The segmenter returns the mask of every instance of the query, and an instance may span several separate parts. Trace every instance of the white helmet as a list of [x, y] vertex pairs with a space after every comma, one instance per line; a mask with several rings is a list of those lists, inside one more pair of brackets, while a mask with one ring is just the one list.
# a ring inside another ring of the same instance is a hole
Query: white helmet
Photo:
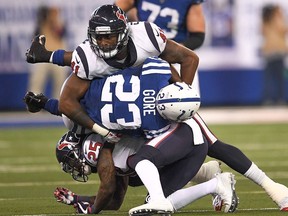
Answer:
[[159, 113], [163, 118], [179, 122], [179, 121], [183, 121], [192, 117], [198, 110], [200, 106], [200, 94], [189, 85], [183, 82], [176, 82], [165, 87], [161, 89], [157, 95], [156, 100], [156, 106]]

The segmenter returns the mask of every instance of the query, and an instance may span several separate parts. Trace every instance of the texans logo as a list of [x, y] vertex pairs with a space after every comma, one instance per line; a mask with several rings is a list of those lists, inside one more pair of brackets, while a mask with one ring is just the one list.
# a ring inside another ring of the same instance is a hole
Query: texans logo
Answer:
[[121, 14], [118, 10], [116, 13], [117, 18], [121, 20], [126, 24], [126, 22], [125, 15]]
[[57, 148], [59, 149], [57, 150], [62, 150], [63, 149], [70, 144], [64, 143], [60, 143]]

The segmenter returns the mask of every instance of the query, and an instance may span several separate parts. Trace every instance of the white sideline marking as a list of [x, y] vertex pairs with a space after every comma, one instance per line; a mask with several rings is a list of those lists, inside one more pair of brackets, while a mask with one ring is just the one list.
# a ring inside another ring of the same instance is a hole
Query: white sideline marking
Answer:
[[[238, 211], [264, 211], [273, 210], [277, 210], [281, 211], [277, 208], [251, 208], [247, 209], [237, 209], [236, 213]], [[180, 212], [187, 213], [193, 213], [210, 212], [216, 212], [213, 210], [191, 210], [187, 211], [179, 211], [176, 213], [182, 213]], [[39, 214], [37, 215], [12, 215], [15, 216], [49, 216], [66, 215], [76, 215], [74, 214]], [[116, 214], [115, 215], [119, 214], [123, 214], [123, 211], [119, 212], [115, 211], [115, 213], [109, 212], [109, 215], [114, 214], [112, 215]], [[103, 212], [102, 213], [103, 215], [107, 215]]]
[[[34, 182], [25, 182], [7, 183], [0, 183], [0, 187], [19, 187], [36, 186], [53, 186], [53, 185], [57, 186], [62, 185], [71, 185], [82, 184], [84, 183], [73, 181], [69, 182], [67, 181], [57, 181], [53, 182], [40, 182], [42, 183]], [[101, 183], [97, 180], [90, 180], [84, 184], [89, 185], [93, 185]]]
[[[236, 212], [241, 211], [260, 211], [275, 210], [279, 210], [280, 212], [279, 208], [250, 208], [248, 209], [237, 209]], [[213, 210], [191, 210], [187, 211], [177, 211], [177, 213], [182, 213], [180, 212], [187, 213], [194, 213], [209, 212], [216, 212]]]

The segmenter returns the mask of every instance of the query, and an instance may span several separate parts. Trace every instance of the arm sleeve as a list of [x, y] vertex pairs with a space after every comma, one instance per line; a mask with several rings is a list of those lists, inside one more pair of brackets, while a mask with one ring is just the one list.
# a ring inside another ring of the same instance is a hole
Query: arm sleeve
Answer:
[[199, 48], [203, 43], [205, 38], [205, 33], [203, 32], [190, 32], [186, 40], [183, 42], [184, 46], [192, 50]]

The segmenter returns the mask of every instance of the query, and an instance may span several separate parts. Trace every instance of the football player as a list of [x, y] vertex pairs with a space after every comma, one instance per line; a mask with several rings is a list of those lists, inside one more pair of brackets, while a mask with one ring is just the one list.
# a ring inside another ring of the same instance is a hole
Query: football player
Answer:
[[125, 11], [130, 13], [131, 9], [136, 9], [136, 14], [133, 14], [132, 20], [129, 15], [129, 20], [138, 21], [146, 21], [154, 23], [158, 25], [164, 32], [168, 39], [171, 39], [177, 42], [182, 44], [189, 49], [194, 50], [198, 48], [203, 44], [205, 36], [205, 19], [204, 14], [202, 8], [202, 4], [205, 0], [181, 0], [176, 3], [172, 0], [158, 1], [160, 0], [115, 0], [115, 4]]
[[[129, 154], [124, 161], [125, 168], [121, 168], [122, 174], [131, 168], [136, 171], [138, 175], [148, 190], [151, 199], [149, 203], [131, 210], [131, 215], [146, 211], [157, 213], [159, 211], [173, 212], [198, 198], [211, 193], [219, 193], [224, 204], [226, 212], [235, 210], [238, 204], [234, 189], [235, 182], [232, 174], [226, 173], [209, 182], [196, 186], [205, 188], [209, 185], [210, 190], [203, 190], [191, 196], [191, 187], [188, 193], [181, 190], [181, 196], [172, 193], [186, 185], [192, 177], [194, 177], [206, 156], [208, 145], [200, 129], [192, 117], [197, 108], [191, 110], [193, 104], [189, 103], [188, 108], [179, 110], [174, 109], [173, 114], [178, 112], [178, 120], [184, 117], [189, 119], [181, 123], [172, 123], [168, 120], [163, 119], [157, 111], [155, 103], [157, 94], [162, 87], [167, 86], [171, 78], [170, 65], [160, 59], [148, 58], [142, 67], [129, 68], [102, 79], [94, 80], [81, 101], [82, 105], [92, 119], [100, 125], [114, 131], [119, 130], [124, 133], [124, 129], [133, 131], [139, 129], [144, 132], [148, 141], [144, 146], [131, 145], [138, 150]], [[169, 92], [160, 91], [161, 98], [168, 95], [168, 104], [161, 103], [161, 108], [166, 105], [175, 105], [179, 102], [178, 91], [185, 91], [185, 98], [179, 98], [183, 100], [189, 99], [186, 94], [190, 93], [190, 88], [185, 89], [188, 85], [184, 83], [176, 83], [169, 88]], [[85, 165], [80, 170], [81, 164], [71, 160], [67, 163], [66, 159], [58, 159], [62, 164], [63, 168], [70, 173], [76, 180], [79, 176], [85, 180], [89, 170]], [[83, 142], [91, 147], [84, 147], [85, 153], [90, 155], [85, 158], [91, 164], [96, 163], [97, 153], [101, 147], [101, 142]], [[98, 213], [96, 198], [92, 205], [81, 202], [77, 202], [78, 211], [93, 213]], [[123, 165], [124, 151], [121, 147], [121, 155], [119, 151], [120, 143], [116, 143], [113, 153], [114, 162], [119, 169], [117, 155], [120, 156]], [[55, 192], [60, 201], [62, 196], [64, 201], [68, 192], [61, 188]], [[56, 152], [60, 152], [68, 146], [69, 140], [59, 144]], [[177, 200], [168, 200], [164, 198], [170, 195]], [[157, 167], [161, 171], [161, 184], [158, 174]], [[171, 117], [169, 113], [165, 112], [165, 117]], [[82, 157], [68, 153], [78, 159]], [[122, 139], [126, 143], [130, 143]], [[162, 182], [164, 193], [162, 190]]]
[[[56, 156], [64, 171], [70, 174], [75, 180], [84, 181], [88, 180], [88, 175], [100, 168], [100, 173], [107, 173], [107, 169], [102, 171], [103, 167], [98, 165], [98, 161], [101, 159], [105, 145], [102, 144], [103, 140], [99, 135], [91, 133], [85, 136], [79, 136], [69, 130], [58, 143], [56, 147]], [[123, 202], [126, 191], [127, 189], [128, 181], [130, 186], [140, 186], [142, 183], [133, 172], [124, 172], [118, 168], [122, 165], [127, 166], [125, 163], [128, 156], [132, 157], [137, 151], [142, 144], [139, 144], [139, 139], [137, 138], [130, 137], [130, 144], [126, 138], [125, 142], [122, 140], [117, 144], [113, 150], [113, 161], [116, 167], [116, 187], [115, 191], [110, 199], [106, 200], [107, 204], [103, 210], [118, 210]], [[176, 193], [173, 192], [169, 197], [170, 202], [173, 203], [173, 211], [177, 211], [186, 205], [202, 197], [211, 193], [218, 193], [222, 197], [221, 201], [225, 202], [231, 199], [231, 174], [228, 173], [217, 175], [213, 177], [209, 181], [179, 191]], [[94, 211], [97, 207], [97, 203], [104, 199], [101, 195], [97, 194], [97, 196], [85, 196], [76, 194], [66, 188], [61, 187], [57, 187], [54, 193], [54, 195], [58, 202], [61, 202], [67, 205], [74, 205], [78, 213], [98, 213]], [[175, 165], [182, 162], [178, 161], [159, 170], [161, 181], [165, 175], [165, 170], [173, 170], [174, 175], [178, 175], [178, 170], [174, 170]], [[113, 188], [113, 181], [107, 184], [107, 188]], [[166, 188], [164, 184], [162, 188]], [[96, 157], [98, 160], [94, 160]], [[235, 209], [237, 205], [234, 205]]]
[[[158, 1], [160, 0], [115, 0], [115, 4], [128, 13], [129, 20], [138, 21], [146, 21], [154, 23], [161, 28], [164, 32], [167, 38], [175, 41], [179, 43], [192, 50], [194, 50], [202, 46], [205, 38], [205, 19], [202, 4], [205, 0], [178, 0], [176, 5], [174, 0]], [[198, 71], [195, 74], [192, 86], [200, 94]], [[174, 65], [179, 72], [179, 64]]]
[[[114, 71], [120, 68], [139, 65], [149, 56], [159, 56], [171, 63], [181, 62], [181, 77], [184, 82], [191, 84], [197, 67], [198, 61], [197, 56], [191, 51], [180, 46], [169, 40], [165, 40], [165, 35], [154, 24], [143, 22], [128, 24], [126, 18], [126, 24], [117, 17], [116, 12], [125, 15], [123, 11], [115, 6], [103, 6], [98, 9], [107, 9], [107, 10], [95, 10], [89, 22], [88, 35], [89, 40], [84, 41], [74, 52], [66, 52], [62, 50], [53, 51], [47, 51], [44, 45], [45, 38], [41, 36], [34, 39], [30, 48], [27, 53], [27, 61], [32, 63], [43, 62], [49, 62], [61, 65], [71, 65], [74, 72], [70, 77], [65, 87], [60, 99], [60, 107], [61, 111], [74, 121], [99, 133], [104, 136], [108, 136], [113, 141], [117, 141], [120, 139], [116, 135], [102, 128], [90, 119], [80, 107], [79, 100], [87, 89], [89, 85], [89, 81], [85, 80], [96, 76], [101, 77]], [[208, 155], [224, 162], [230, 167], [248, 178], [262, 187], [282, 211], [288, 211], [288, 188], [281, 184], [277, 183], [272, 180], [248, 158], [244, 153], [234, 146], [225, 143], [220, 140], [212, 133], [198, 113], [193, 117], [200, 127], [209, 143]], [[107, 41], [105, 46], [96, 39], [103, 39], [103, 35], [111, 39], [117, 35], [117, 45], [111, 47]], [[112, 24], [100, 22], [99, 26], [93, 21], [103, 18], [109, 21], [116, 16]], [[123, 27], [114, 34], [106, 29], [114, 29], [116, 23]], [[113, 54], [116, 56], [105, 59]], [[97, 25], [99, 31], [95, 32]], [[108, 14], [108, 7], [110, 12], [113, 14]]]

